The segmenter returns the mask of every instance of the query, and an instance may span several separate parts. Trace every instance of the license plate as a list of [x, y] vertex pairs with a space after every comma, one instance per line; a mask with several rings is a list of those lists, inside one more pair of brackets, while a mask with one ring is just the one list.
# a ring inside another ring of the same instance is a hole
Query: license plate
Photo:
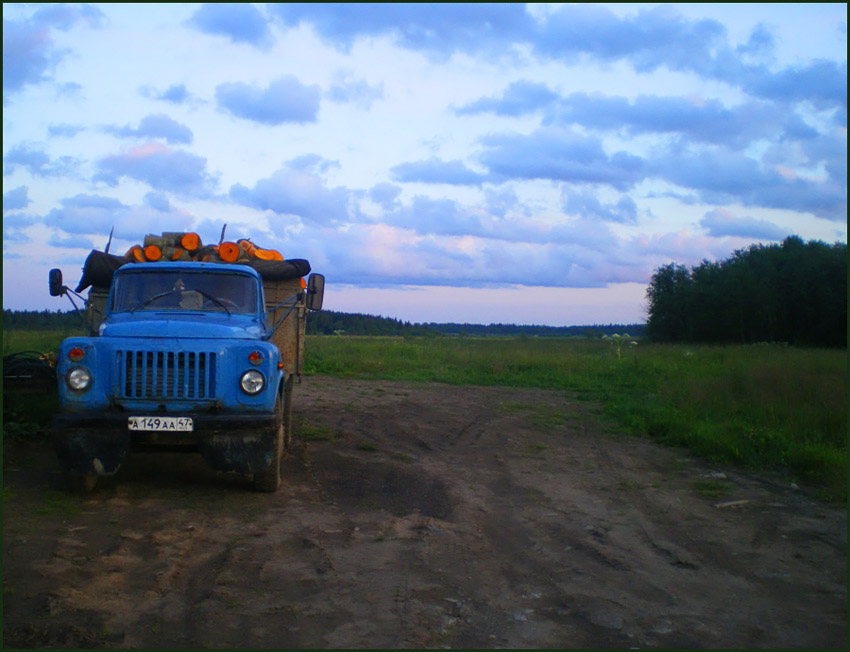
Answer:
[[165, 417], [143, 416], [130, 416], [128, 423], [129, 430], [142, 431], [171, 431], [186, 432], [193, 431], [193, 419], [189, 417]]

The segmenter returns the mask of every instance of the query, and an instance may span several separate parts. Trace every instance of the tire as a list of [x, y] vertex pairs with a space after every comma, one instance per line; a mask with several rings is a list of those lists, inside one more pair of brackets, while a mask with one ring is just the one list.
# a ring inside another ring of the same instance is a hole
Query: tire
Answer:
[[277, 491], [280, 485], [280, 466], [283, 454], [284, 436], [283, 414], [281, 397], [279, 397], [276, 403], [275, 410], [277, 415], [276, 424], [276, 429], [272, 464], [264, 471], [254, 474], [253, 485], [256, 491], [267, 493], [272, 493]]
[[65, 472], [65, 482], [66, 488], [70, 493], [83, 494], [89, 494], [95, 487], [97, 482], [98, 476], [94, 474], [80, 474]]

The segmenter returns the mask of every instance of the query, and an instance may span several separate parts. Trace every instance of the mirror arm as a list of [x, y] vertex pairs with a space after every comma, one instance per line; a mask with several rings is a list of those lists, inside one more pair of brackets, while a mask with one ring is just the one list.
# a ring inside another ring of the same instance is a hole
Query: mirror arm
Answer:
[[80, 299], [85, 305], [86, 299], [66, 286], [62, 286], [63, 294], [67, 296], [71, 302], [76, 312], [80, 317], [89, 335], [93, 336], [96, 334], [94, 330], [86, 320], [80, 309], [74, 301], [71, 295], [73, 295]]

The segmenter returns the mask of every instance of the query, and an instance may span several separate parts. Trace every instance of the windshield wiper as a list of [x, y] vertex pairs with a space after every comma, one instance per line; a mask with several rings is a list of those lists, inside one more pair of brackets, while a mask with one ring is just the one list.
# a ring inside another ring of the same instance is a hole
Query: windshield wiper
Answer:
[[131, 310], [131, 314], [137, 310], [145, 307], [154, 301], [174, 293], [178, 291], [173, 289], [155, 295], [146, 300], [135, 307]]
[[223, 302], [213, 296], [202, 290], [196, 288], [192, 290], [197, 292], [203, 296], [214, 302], [227, 312], [228, 316], [230, 316], [231, 312]]

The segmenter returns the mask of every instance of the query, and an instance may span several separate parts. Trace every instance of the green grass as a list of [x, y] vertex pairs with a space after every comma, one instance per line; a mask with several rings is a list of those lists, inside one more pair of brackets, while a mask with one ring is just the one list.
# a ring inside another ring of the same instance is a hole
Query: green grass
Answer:
[[46, 353], [56, 353], [62, 340], [68, 337], [81, 335], [85, 334], [82, 329], [63, 331], [35, 331], [3, 330], [3, 355], [5, 356], [11, 353], [30, 350]]
[[[825, 499], [843, 501], [847, 495], [847, 396], [846, 350], [801, 349], [770, 345], [738, 346], [698, 346], [641, 344], [621, 351], [621, 357], [609, 342], [579, 338], [404, 338], [309, 336], [307, 342], [306, 371], [342, 377], [444, 382], [459, 385], [494, 385], [556, 389], [602, 403], [603, 413], [627, 430], [671, 446], [682, 446], [707, 459], [751, 469], [781, 471], [791, 480], [804, 480], [816, 486]], [[555, 427], [566, 422], [567, 414], [534, 414], [535, 421]], [[520, 404], [506, 403], [502, 408], [511, 411], [523, 409]]]
[[[621, 349], [621, 357], [609, 342], [584, 338], [496, 338], [307, 336], [305, 373], [326, 374], [340, 377], [438, 382], [459, 385], [492, 385], [563, 390], [577, 397], [602, 403], [603, 413], [628, 432], [650, 437], [666, 445], [684, 447], [707, 459], [753, 469], [779, 471], [791, 480], [812, 483], [828, 500], [847, 500], [847, 409], [846, 350], [806, 349], [771, 345], [731, 346], [640, 345]], [[4, 331], [4, 353], [20, 350], [56, 351], [64, 333]], [[555, 429], [569, 422], [569, 414], [537, 409], [531, 416], [537, 424]], [[29, 425], [16, 416], [18, 432], [39, 431], [41, 424]], [[328, 439], [334, 433], [321, 431], [303, 433], [307, 438]], [[28, 406], [24, 413], [53, 414], [53, 405], [38, 411]], [[523, 410], [522, 404], [508, 402], [501, 407], [509, 411]], [[37, 397], [33, 400], [55, 401], [55, 397]]]

